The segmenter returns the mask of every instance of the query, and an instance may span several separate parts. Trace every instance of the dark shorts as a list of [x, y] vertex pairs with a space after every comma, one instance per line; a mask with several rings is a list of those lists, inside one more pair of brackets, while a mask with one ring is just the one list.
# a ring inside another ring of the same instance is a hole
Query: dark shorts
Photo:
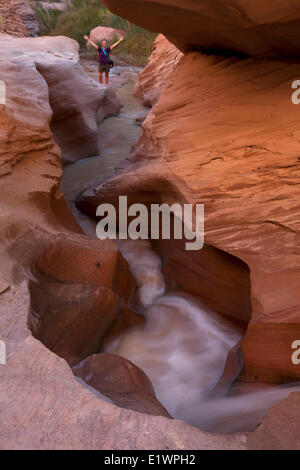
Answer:
[[104, 73], [102, 72], [108, 73], [110, 72], [110, 68], [109, 64], [104, 64], [106, 65], [99, 64], [99, 73]]

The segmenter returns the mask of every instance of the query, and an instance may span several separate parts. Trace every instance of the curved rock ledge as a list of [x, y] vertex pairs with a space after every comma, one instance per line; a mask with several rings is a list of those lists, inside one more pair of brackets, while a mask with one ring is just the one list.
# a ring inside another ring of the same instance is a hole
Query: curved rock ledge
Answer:
[[184, 51], [194, 50], [199, 48], [210, 53], [218, 53], [232, 55], [232, 53], [260, 57], [300, 57], [300, 35], [299, 31], [300, 17], [300, 6], [298, 0], [290, 0], [288, 3], [282, 0], [271, 3], [267, 0], [254, 1], [240, 0], [200, 0], [196, 2], [192, 0], [103, 0], [103, 4], [109, 8], [112, 12], [152, 31], [163, 33], [177, 46]]

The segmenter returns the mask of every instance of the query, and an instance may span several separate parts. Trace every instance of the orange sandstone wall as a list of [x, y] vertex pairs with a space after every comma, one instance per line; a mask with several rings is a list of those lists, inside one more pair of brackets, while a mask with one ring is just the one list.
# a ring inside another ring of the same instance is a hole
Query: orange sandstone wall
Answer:
[[[299, 128], [300, 108], [291, 102], [291, 82], [300, 76], [300, 64], [277, 60], [269, 61], [210, 55], [194, 52], [185, 55], [170, 73], [159, 100], [144, 123], [142, 135], [131, 154], [131, 165], [98, 188], [83, 195], [78, 204], [93, 212], [100, 201], [112, 199], [119, 194], [128, 194], [130, 201], [154, 200], [171, 203], [176, 201], [205, 204], [205, 238], [206, 248], [198, 253], [189, 254], [171, 243], [159, 247], [165, 262], [165, 272], [172, 286], [197, 294], [207, 304], [228, 317], [246, 322], [252, 317], [244, 342], [244, 379], [277, 382], [300, 378], [300, 370], [291, 363], [291, 338], [300, 339], [300, 277], [299, 224], [300, 176], [299, 157], [300, 153]], [[276, 347], [285, 353], [273, 354]]]

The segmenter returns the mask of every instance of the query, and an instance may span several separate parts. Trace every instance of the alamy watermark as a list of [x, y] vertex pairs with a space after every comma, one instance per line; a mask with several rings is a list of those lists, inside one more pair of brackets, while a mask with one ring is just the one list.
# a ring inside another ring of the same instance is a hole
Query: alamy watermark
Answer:
[[291, 100], [294, 105], [299, 105], [300, 103], [300, 80], [294, 80], [292, 83], [291, 88], [295, 90], [292, 94], [291, 96]]
[[112, 204], [104, 203], [98, 206], [96, 213], [97, 217], [103, 217], [97, 225], [96, 232], [98, 238], [102, 240], [106, 239], [121, 240], [132, 239], [130, 240], [147, 239], [156, 240], [160, 239], [167, 240], [174, 239], [179, 240], [186, 239], [185, 250], [200, 250], [204, 244], [204, 204], [184, 204], [174, 203], [171, 206], [165, 203], [161, 204], [151, 204], [150, 209], [145, 205], [141, 203], [136, 203], [128, 206], [127, 196], [119, 196], [118, 221], [116, 208]]
[[6, 345], [4, 341], [0, 340], [0, 365], [6, 365]]
[[291, 358], [291, 362], [295, 365], [299, 365], [300, 363], [300, 340], [296, 340], [292, 342], [291, 348], [295, 350], [292, 355]]
[[5, 105], [6, 103], [6, 85], [4, 81], [2, 80], [0, 80], [0, 105]]

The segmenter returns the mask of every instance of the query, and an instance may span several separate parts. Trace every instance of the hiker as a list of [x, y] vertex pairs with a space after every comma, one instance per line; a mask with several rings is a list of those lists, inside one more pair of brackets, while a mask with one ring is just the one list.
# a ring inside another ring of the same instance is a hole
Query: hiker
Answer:
[[104, 38], [101, 42], [101, 46], [98, 47], [93, 41], [92, 42], [86, 34], [83, 38], [87, 41], [94, 47], [98, 50], [99, 54], [99, 82], [103, 84], [103, 73], [105, 73], [105, 79], [107, 86], [109, 83], [109, 75], [110, 69], [113, 63], [111, 59], [110, 58], [110, 52], [116, 47], [123, 41], [123, 38], [121, 38], [115, 43], [111, 46], [107, 46], [107, 42]]

